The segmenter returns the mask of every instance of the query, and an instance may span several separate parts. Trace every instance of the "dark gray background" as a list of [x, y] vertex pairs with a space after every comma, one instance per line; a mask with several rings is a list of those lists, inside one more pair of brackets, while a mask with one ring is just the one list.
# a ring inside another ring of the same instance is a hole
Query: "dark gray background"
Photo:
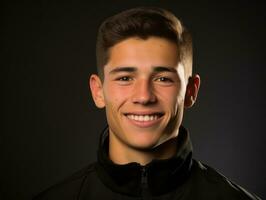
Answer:
[[98, 26], [104, 18], [124, 9], [142, 5], [158, 5], [171, 10], [182, 20], [192, 33], [194, 40], [194, 71], [201, 75], [202, 83], [197, 104], [185, 114], [184, 124], [190, 131], [194, 146], [194, 157], [210, 165], [232, 180], [250, 191], [257, 193], [262, 198], [266, 197], [265, 162], [265, 80], [266, 75], [265, 46], [265, 7], [263, 3], [243, 1], [239, 3], [198, 3], [186, 1], [159, 1], [151, 0], [131, 3], [127, 1], [115, 1], [92, 3], [58, 3], [43, 1], [32, 3], [4, 3], [2, 7], [2, 36], [3, 52], [1, 60], [1, 89], [2, 121], [0, 140], [0, 181], [0, 199], [28, 199], [37, 193], [95, 160], [99, 135], [105, 123], [104, 111], [96, 109], [88, 91], [87, 80], [89, 75], [96, 71], [95, 56], [95, 40]]

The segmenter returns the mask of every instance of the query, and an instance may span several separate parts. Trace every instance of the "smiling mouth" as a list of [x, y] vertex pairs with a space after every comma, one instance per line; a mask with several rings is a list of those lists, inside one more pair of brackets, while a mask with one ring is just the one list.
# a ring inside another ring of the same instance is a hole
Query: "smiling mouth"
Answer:
[[156, 113], [154, 114], [146, 114], [142, 115], [134, 114], [126, 114], [126, 117], [132, 120], [140, 122], [150, 122], [155, 121], [163, 116], [164, 115], [160, 113]]

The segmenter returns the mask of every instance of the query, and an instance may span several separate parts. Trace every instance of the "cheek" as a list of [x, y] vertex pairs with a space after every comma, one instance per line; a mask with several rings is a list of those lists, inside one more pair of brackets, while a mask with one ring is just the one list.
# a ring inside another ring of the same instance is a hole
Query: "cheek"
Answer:
[[113, 107], [113, 110], [116, 107], [120, 107], [126, 100], [128, 98], [128, 94], [129, 92], [125, 88], [121, 88], [121, 87], [110, 84], [106, 84], [109, 86], [105, 88], [104, 89], [104, 96], [107, 107], [108, 105], [112, 107]]
[[[164, 105], [166, 109], [167, 109], [169, 114], [169, 118], [175, 121], [178, 121], [181, 116], [183, 115], [184, 101], [184, 94], [181, 94], [176, 91], [177, 90], [172, 90], [170, 91], [164, 90], [164, 94], [161, 95], [162, 99], [163, 101], [164, 99]], [[172, 95], [169, 95], [170, 94]]]
[[176, 89], [172, 88], [165, 88], [160, 90], [160, 94], [159, 96], [164, 103], [164, 105], [170, 109], [170, 110], [172, 110], [170, 111], [175, 113], [176, 112], [178, 108], [182, 98], [181, 95], [179, 95]]

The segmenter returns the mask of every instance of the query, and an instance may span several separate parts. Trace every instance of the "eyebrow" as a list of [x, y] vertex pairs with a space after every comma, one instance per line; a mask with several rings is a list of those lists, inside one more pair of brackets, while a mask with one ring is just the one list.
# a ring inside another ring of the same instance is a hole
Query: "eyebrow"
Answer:
[[116, 68], [112, 70], [108, 73], [113, 74], [120, 72], [133, 72], [137, 71], [137, 68], [135, 67], [116, 67]]
[[[131, 66], [129, 67], [117, 67], [109, 72], [111, 74], [113, 74], [121, 72], [136, 72], [137, 70], [137, 68], [135, 67], [131, 67]], [[153, 72], [168, 72], [177, 73], [176, 69], [172, 67], [164, 66], [157, 66], [153, 67]]]
[[153, 70], [155, 72], [170, 72], [177, 73], [177, 72], [176, 68], [172, 67], [164, 66], [155, 66]]

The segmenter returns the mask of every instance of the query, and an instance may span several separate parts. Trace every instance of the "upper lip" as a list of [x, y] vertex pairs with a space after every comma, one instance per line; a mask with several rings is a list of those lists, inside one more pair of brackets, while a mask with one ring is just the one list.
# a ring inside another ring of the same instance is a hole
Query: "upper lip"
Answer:
[[135, 111], [133, 112], [126, 112], [123, 114], [128, 115], [158, 115], [162, 116], [164, 113], [163, 112], [153, 111]]

